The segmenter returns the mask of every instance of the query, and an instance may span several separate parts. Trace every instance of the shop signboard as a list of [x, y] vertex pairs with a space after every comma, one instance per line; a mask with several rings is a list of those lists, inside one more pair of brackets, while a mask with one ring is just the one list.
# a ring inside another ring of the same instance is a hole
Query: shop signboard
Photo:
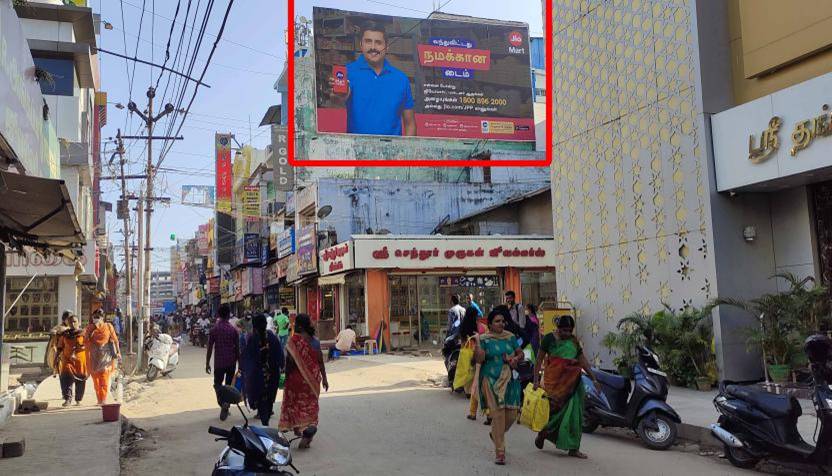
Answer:
[[801, 181], [811, 183], [810, 177], [815, 171], [829, 167], [832, 148], [832, 97], [829, 93], [832, 88], [832, 73], [828, 73], [713, 115], [711, 119], [717, 191], [728, 191], [745, 188], [762, 191], [769, 191], [777, 188], [779, 182], [789, 187]]
[[354, 266], [360, 269], [389, 268], [412, 269], [440, 269], [449, 268], [472, 269], [491, 269], [505, 267], [520, 267], [529, 268], [554, 266], [555, 241], [548, 239], [516, 239], [488, 236], [475, 239], [458, 239], [450, 237], [437, 238], [403, 237], [379, 239], [354, 237]]
[[289, 284], [299, 280], [300, 276], [299, 271], [297, 255], [292, 255], [287, 257], [286, 268], [286, 280]]
[[283, 258], [296, 252], [295, 231], [294, 227], [283, 230], [283, 231], [278, 234], [278, 258]]
[[269, 259], [269, 241], [264, 239], [265, 240], [261, 240], [261, 245], [260, 262], [262, 263], [266, 263]]
[[231, 213], [233, 178], [231, 158], [231, 134], [218, 134], [215, 134], [215, 148], [216, 160], [215, 165], [216, 185], [216, 211], [224, 213]]
[[295, 181], [294, 178], [294, 167], [288, 163], [288, 140], [287, 127], [282, 125], [272, 125], [272, 150], [274, 177], [276, 189], [282, 192], [288, 192], [293, 190]]
[[[285, 270], [281, 269], [280, 262], [275, 262], [265, 267], [265, 273], [264, 282], [265, 286], [273, 286], [278, 284], [281, 277], [285, 276]], [[284, 271], [284, 274], [281, 274], [281, 271]]]
[[259, 234], [253, 233], [247, 233], [244, 235], [243, 254], [243, 263], [247, 263], [258, 262], [260, 255], [260, 239]]
[[244, 296], [262, 294], [263, 280], [262, 268], [256, 267], [249, 267], [241, 270], [242, 282], [242, 295]]
[[[313, 11], [317, 91], [317, 123], [319, 132], [358, 134], [529, 141], [535, 140], [528, 26], [512, 23], [464, 21], [432, 18], [410, 18], [362, 13], [315, 7]], [[374, 80], [369, 65], [382, 63], [389, 77], [383, 89]]]
[[353, 269], [353, 261], [352, 246], [350, 242], [345, 242], [325, 249], [319, 252], [320, 268], [320, 275], [324, 276], [343, 272], [348, 270]]
[[300, 228], [297, 241], [298, 272], [301, 276], [317, 272], [317, 247], [316, 226], [312, 224]]
[[183, 205], [192, 205], [212, 208], [215, 203], [215, 186], [201, 185], [183, 185], [181, 188], [181, 201]]
[[208, 278], [208, 294], [220, 294], [220, 276], [212, 276]]
[[198, 226], [197, 237], [198, 252], [200, 256], [208, 256], [209, 252], [209, 224], [203, 224]]
[[243, 216], [248, 221], [258, 221], [260, 217], [260, 185], [246, 185], [243, 190]]
[[[75, 260], [53, 254], [46, 256], [33, 252], [21, 255], [16, 252], [8, 252], [6, 275], [10, 277], [21, 276], [50, 276], [73, 275], [75, 271]], [[83, 248], [83, 255], [78, 259], [78, 263], [84, 268], [86, 274], [90, 274], [95, 263], [96, 249], [96, 240], [87, 240]]]

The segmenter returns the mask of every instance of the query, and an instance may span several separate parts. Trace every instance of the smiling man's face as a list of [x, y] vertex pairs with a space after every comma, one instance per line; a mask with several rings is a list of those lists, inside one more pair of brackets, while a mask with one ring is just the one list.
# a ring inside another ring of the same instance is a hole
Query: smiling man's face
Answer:
[[371, 65], [375, 66], [383, 64], [386, 54], [386, 47], [387, 47], [384, 33], [379, 31], [368, 30], [363, 33], [361, 45], [363, 54], [367, 62]]

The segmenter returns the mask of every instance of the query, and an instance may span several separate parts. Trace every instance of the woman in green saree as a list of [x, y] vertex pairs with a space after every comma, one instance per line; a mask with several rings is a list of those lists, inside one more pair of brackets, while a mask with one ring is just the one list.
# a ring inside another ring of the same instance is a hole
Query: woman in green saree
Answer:
[[504, 330], [507, 312], [492, 310], [488, 316], [489, 332], [480, 336], [480, 344], [475, 353], [475, 361], [481, 364], [479, 388], [481, 408], [489, 410], [491, 421], [491, 438], [494, 443], [496, 455], [495, 464], [505, 465], [505, 433], [509, 430], [516, 418], [516, 413], [521, 405], [521, 390], [519, 381], [513, 377], [513, 370], [523, 359], [524, 355], [517, 342], [517, 337], [510, 332]]
[[536, 447], [542, 449], [546, 439], [555, 444], [557, 448], [567, 451], [570, 456], [586, 459], [586, 455], [579, 450], [582, 432], [582, 421], [585, 392], [581, 381], [582, 369], [594, 380], [594, 376], [590, 370], [590, 366], [582, 351], [579, 341], [573, 334], [575, 322], [572, 316], [564, 315], [558, 319], [556, 332], [548, 334], [542, 340], [536, 362], [534, 378], [534, 389], [539, 388], [541, 369], [543, 374], [543, 387], [550, 401], [550, 418], [543, 430], [539, 432], [535, 440]]

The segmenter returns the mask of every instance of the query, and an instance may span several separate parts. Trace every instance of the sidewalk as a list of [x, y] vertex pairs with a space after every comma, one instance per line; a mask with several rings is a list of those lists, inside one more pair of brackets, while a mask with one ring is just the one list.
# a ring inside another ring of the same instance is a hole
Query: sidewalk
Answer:
[[[694, 442], [711, 446], [717, 445], [721, 446], [718, 441], [712, 438], [708, 426], [717, 421], [718, 415], [713, 404], [713, 399], [718, 394], [717, 390], [703, 392], [680, 387], [670, 387], [667, 402], [678, 412], [684, 425], [680, 430], [680, 437]], [[816, 421], [813, 404], [810, 400], [799, 400], [803, 410], [802, 415], [798, 420], [798, 430], [805, 441], [812, 444]]]
[[26, 445], [24, 456], [15, 458], [0, 459], [0, 474], [22, 476], [52, 474], [69, 475], [114, 475], [120, 472], [119, 458], [120, 422], [103, 423], [100, 407], [96, 406], [96, 399], [92, 381], [88, 380], [82, 406], [63, 408], [59, 380], [51, 377], [43, 381], [36, 391], [34, 397], [36, 401], [48, 401], [49, 405], [46, 411], [28, 414], [15, 414], [0, 431], [0, 439], [23, 437]]

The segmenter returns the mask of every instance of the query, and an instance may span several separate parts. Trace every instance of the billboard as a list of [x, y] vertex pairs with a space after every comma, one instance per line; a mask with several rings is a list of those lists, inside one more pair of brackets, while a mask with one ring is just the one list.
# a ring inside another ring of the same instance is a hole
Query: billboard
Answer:
[[210, 207], [214, 207], [215, 197], [215, 186], [199, 185], [182, 185], [181, 190], [181, 201], [183, 205], [193, 205]]
[[243, 190], [242, 205], [243, 216], [248, 221], [256, 221], [260, 219], [260, 185], [246, 185]]
[[271, 134], [272, 132], [272, 149], [273, 167], [277, 191], [288, 192], [294, 191], [294, 167], [289, 164], [287, 147], [288, 139], [286, 126], [278, 125], [272, 125]]
[[317, 272], [317, 247], [316, 224], [311, 224], [299, 228], [297, 238], [297, 251], [298, 273], [300, 276]]
[[317, 122], [319, 132], [526, 141], [535, 141], [528, 27], [515, 23], [406, 18], [321, 8], [313, 8], [315, 39]]

